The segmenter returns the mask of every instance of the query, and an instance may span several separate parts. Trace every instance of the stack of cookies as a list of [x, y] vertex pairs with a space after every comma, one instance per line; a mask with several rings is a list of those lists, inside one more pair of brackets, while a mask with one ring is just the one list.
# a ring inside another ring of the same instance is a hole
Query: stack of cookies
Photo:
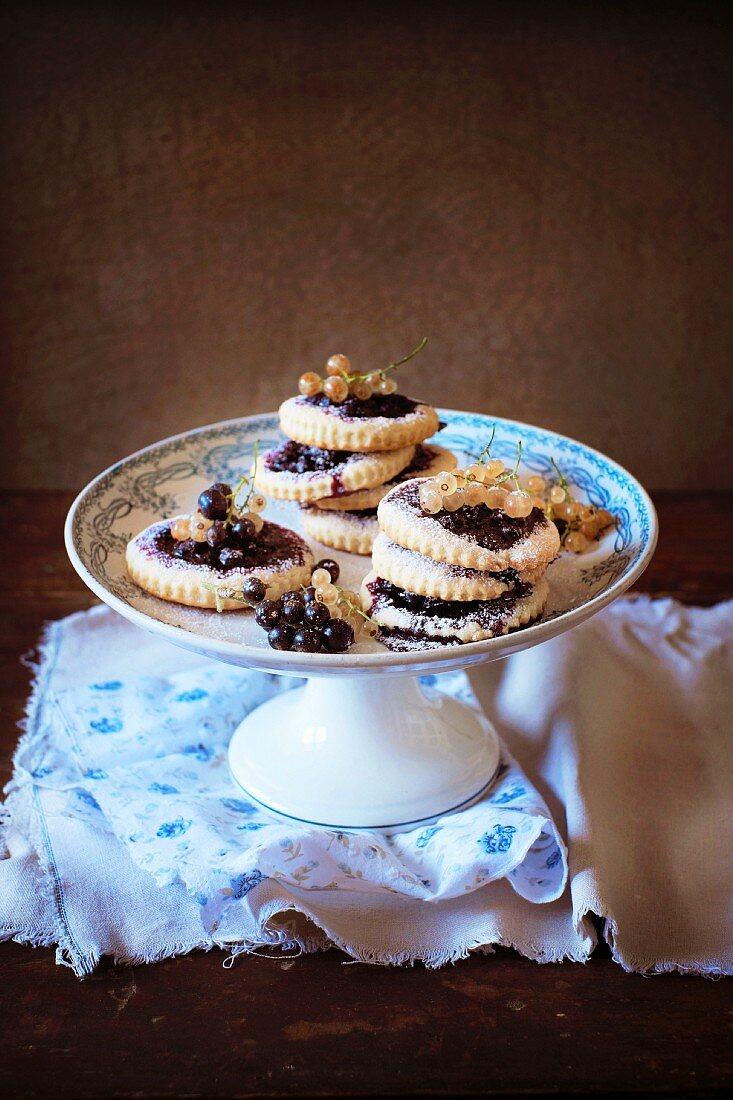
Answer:
[[280, 425], [288, 441], [258, 457], [254, 479], [259, 489], [272, 498], [298, 502], [303, 509], [305, 529], [309, 536], [326, 546], [359, 554], [370, 554], [377, 531], [377, 506], [384, 495], [410, 477], [432, 475], [455, 466], [456, 458], [444, 448], [424, 442], [441, 427], [435, 409], [396, 392], [396, 382], [386, 373], [398, 364], [364, 375], [351, 373], [349, 360], [341, 354], [328, 359], [325, 379], [310, 371], [300, 377], [300, 395], [286, 400], [279, 409]]
[[544, 573], [561, 546], [557, 527], [518, 484], [511, 492], [477, 465], [433, 479], [416, 478], [395, 486], [384, 495], [378, 507], [378, 531], [372, 550], [372, 570], [362, 582], [362, 606], [379, 627], [381, 640], [392, 650], [405, 651], [480, 641], [524, 626], [541, 614], [549, 593]]

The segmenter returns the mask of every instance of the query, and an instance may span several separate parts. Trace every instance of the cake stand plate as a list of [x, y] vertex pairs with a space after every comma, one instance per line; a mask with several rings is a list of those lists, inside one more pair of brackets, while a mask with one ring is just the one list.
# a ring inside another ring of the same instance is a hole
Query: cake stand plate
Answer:
[[[190, 509], [199, 492], [214, 480], [234, 480], [250, 467], [254, 443], [267, 448], [282, 440], [276, 414], [243, 418], [189, 431], [143, 449], [100, 474], [79, 495], [68, 513], [64, 538], [72, 564], [93, 593], [131, 622], [201, 656], [267, 672], [306, 678], [306, 686], [287, 691], [251, 712], [233, 735], [228, 756], [234, 781], [252, 798], [275, 815], [313, 825], [346, 830], [363, 829], [396, 831], [429, 822], [482, 796], [497, 770], [499, 751], [496, 735], [486, 718], [471, 707], [419, 683], [418, 676], [468, 668], [537, 645], [581, 623], [623, 593], [643, 571], [653, 554], [657, 535], [656, 512], [641, 485], [624, 468], [582, 443], [523, 423], [449, 410], [438, 410], [446, 425], [439, 438], [464, 463], [479, 454], [495, 425], [493, 455], [513, 464], [518, 439], [523, 443], [521, 473], [551, 476], [553, 457], [580, 498], [612, 511], [618, 526], [584, 555], [561, 554], [547, 572], [551, 595], [541, 619], [522, 630], [482, 642], [395, 654], [376, 641], [360, 643], [344, 654], [308, 654], [274, 651], [247, 611], [225, 613], [181, 607], [143, 593], [127, 575], [123, 558], [127, 541], [152, 521]], [[370, 564], [369, 558], [339, 553], [313, 542], [315, 554], [338, 559], [344, 586], [357, 589]], [[300, 531], [300, 511], [293, 505], [269, 504], [266, 517]]]

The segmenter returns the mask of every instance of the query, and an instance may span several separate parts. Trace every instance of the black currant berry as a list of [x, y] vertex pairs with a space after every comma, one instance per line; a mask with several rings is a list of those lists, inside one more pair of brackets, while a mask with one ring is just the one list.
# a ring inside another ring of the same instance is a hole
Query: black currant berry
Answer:
[[354, 642], [354, 633], [353, 629], [345, 620], [339, 619], [330, 619], [322, 631], [323, 644], [326, 650], [336, 653], [343, 652], [349, 648]]
[[324, 569], [330, 574], [332, 585], [337, 583], [340, 573], [340, 565], [333, 559], [324, 558], [316, 563], [314, 570], [319, 568]]
[[228, 547], [224, 547], [219, 550], [218, 557], [220, 565], [224, 568], [235, 568], [244, 564], [244, 554], [240, 549]]
[[227, 498], [231, 497], [232, 493], [231, 486], [227, 483], [222, 482], [218, 482], [213, 484], [210, 488], [214, 491], [214, 489], [222, 493]]
[[265, 629], [269, 630], [278, 624], [280, 620], [282, 608], [280, 601], [270, 600], [265, 599], [260, 603], [255, 612], [255, 619], [258, 624]]
[[313, 602], [305, 605], [303, 620], [308, 627], [319, 628], [323, 627], [328, 621], [330, 616], [328, 609], [324, 604], [317, 602]]
[[176, 543], [173, 549], [174, 556], [184, 559], [189, 559], [194, 553], [196, 551], [197, 545], [193, 539], [187, 539]]
[[321, 647], [321, 635], [319, 631], [301, 627], [295, 633], [292, 642], [292, 648], [294, 651], [314, 653], [319, 651]]
[[227, 531], [224, 523], [216, 519], [206, 533], [206, 541], [210, 547], [217, 549], [222, 548], [226, 540]]
[[242, 593], [244, 597], [251, 606], [254, 606], [261, 603], [266, 598], [267, 587], [261, 579], [255, 576], [251, 576], [244, 580], [242, 588]]
[[230, 536], [235, 545], [244, 546], [248, 545], [253, 541], [255, 534], [254, 524], [250, 520], [244, 519], [239, 519], [230, 525]]
[[288, 650], [292, 647], [293, 641], [293, 628], [286, 623], [278, 623], [269, 630], [268, 635], [268, 641], [270, 646], [275, 649], [282, 650]]
[[303, 595], [305, 601], [307, 605], [316, 601], [316, 587], [311, 585], [306, 588]]
[[203, 491], [198, 498], [198, 510], [207, 518], [217, 520], [222, 520], [226, 518], [228, 510], [228, 501], [226, 497], [222, 492], [212, 487]]
[[293, 624], [302, 622], [303, 620], [306, 605], [301, 594], [297, 593], [286, 593], [282, 598], [283, 605], [282, 618], [286, 621]]

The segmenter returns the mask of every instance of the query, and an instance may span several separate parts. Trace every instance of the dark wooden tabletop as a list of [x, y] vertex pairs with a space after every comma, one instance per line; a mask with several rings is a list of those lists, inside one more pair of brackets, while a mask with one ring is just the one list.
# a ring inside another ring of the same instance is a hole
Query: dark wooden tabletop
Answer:
[[[221, 952], [197, 953], [151, 966], [117, 969], [107, 965], [83, 983], [55, 963], [53, 950], [0, 944], [0, 1096], [9, 1097], [187, 1096], [198, 1097], [418, 1094], [623, 1094], [640, 1091], [708, 1096], [732, 1084], [733, 997], [731, 983], [670, 974], [649, 978], [624, 973], [601, 947], [589, 964], [538, 965], [504, 949], [435, 971], [348, 964], [338, 951], [292, 959], [241, 956], [231, 969], [223, 969]], [[29, 685], [29, 673], [18, 658], [36, 644], [41, 625], [96, 602], [70, 568], [62, 545], [62, 524], [71, 496], [60, 493], [6, 495], [0, 508], [7, 567], [0, 572], [0, 642], [3, 657], [0, 684], [0, 769], [5, 783]], [[718, 496], [657, 496], [661, 527], [659, 549], [638, 589], [705, 605], [733, 595], [733, 500]]]

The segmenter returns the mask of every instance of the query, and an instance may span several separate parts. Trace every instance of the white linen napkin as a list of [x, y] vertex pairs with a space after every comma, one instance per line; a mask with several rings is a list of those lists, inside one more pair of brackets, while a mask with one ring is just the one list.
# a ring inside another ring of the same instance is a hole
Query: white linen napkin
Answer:
[[[0, 936], [59, 946], [58, 957], [83, 975], [106, 953], [122, 961], [149, 961], [198, 947], [223, 946], [235, 953], [275, 944], [311, 950], [335, 943], [356, 958], [377, 962], [423, 961], [434, 966], [498, 942], [541, 961], [587, 960], [595, 942], [591, 912], [604, 916], [615, 957], [628, 969], [678, 969], [714, 973], [730, 971], [728, 778], [731, 770], [720, 717], [729, 706], [733, 604], [705, 612], [644, 600], [622, 602], [566, 636], [473, 674], [474, 687], [524, 768], [505, 752], [505, 771], [484, 802], [427, 829], [389, 839], [272, 824], [233, 789], [223, 762], [227, 737], [248, 708], [285, 686], [275, 678], [214, 665], [143, 634], [102, 607], [52, 625], [5, 812], [6, 859], [0, 859]], [[570, 892], [565, 891], [565, 853], [538, 790], [543, 794], [570, 843]], [[447, 689], [467, 695], [463, 677], [441, 677]], [[684, 818], [686, 831], [681, 843], [676, 828]]]

